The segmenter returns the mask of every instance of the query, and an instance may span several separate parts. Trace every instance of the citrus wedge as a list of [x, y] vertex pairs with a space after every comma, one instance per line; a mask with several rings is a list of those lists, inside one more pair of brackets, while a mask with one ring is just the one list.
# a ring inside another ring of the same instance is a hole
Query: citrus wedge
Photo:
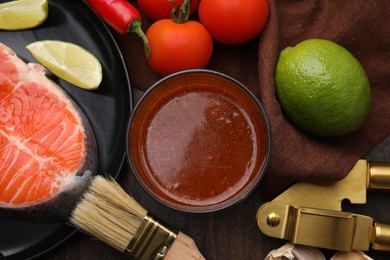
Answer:
[[34, 42], [26, 46], [29, 52], [44, 66], [54, 74], [60, 78], [74, 85], [84, 89], [91, 90], [97, 89], [102, 80], [102, 66], [98, 59], [90, 52], [81, 46], [68, 42], [53, 40], [43, 40]]
[[43, 23], [47, 19], [48, 15], [48, 0], [19, 0], [17, 1], [13, 1], [0, 4], [0, 29], [5, 30], [21, 30], [33, 28]]

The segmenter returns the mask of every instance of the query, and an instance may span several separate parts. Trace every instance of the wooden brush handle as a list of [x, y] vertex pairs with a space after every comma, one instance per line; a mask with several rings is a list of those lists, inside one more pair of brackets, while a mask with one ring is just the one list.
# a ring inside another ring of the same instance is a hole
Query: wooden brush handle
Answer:
[[179, 232], [177, 237], [175, 241], [172, 245], [164, 258], [164, 260], [176, 260], [180, 259], [193, 260], [205, 260], [205, 259], [198, 249], [193, 239], [181, 232]]

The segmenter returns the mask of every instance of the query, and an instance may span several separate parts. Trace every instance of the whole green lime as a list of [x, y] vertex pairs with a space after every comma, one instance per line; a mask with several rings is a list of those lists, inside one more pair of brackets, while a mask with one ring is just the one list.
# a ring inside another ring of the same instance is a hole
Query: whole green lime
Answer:
[[369, 80], [362, 66], [356, 58], [343, 47], [329, 40], [315, 39], [310, 39], [301, 42], [294, 47], [286, 47], [280, 54], [275, 73], [276, 94], [283, 111], [292, 123], [311, 134], [326, 137], [343, 135], [358, 130], [369, 114], [371, 102], [371, 94]]

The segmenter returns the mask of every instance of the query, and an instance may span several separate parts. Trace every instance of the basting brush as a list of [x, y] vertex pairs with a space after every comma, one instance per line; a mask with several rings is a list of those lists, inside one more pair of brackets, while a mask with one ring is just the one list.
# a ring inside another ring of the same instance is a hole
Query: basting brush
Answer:
[[78, 204], [73, 211], [69, 219], [72, 224], [116, 249], [137, 259], [195, 259], [205, 259], [199, 251], [193, 239], [182, 233], [174, 231], [169, 227], [153, 217], [139, 204], [130, 195], [125, 192], [115, 180], [106, 178], [101, 176], [96, 176]]

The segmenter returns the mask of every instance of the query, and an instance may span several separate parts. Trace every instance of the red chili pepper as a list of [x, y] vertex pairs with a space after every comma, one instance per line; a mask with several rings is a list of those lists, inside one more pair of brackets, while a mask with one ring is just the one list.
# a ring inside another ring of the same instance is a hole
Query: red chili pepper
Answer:
[[131, 4], [125, 0], [87, 0], [88, 3], [92, 8], [100, 17], [104, 21], [121, 34], [124, 35], [131, 33], [137, 34], [143, 41], [145, 45], [148, 57], [150, 55], [150, 51], [148, 42], [147, 38], [141, 28], [141, 16], [139, 11]]

